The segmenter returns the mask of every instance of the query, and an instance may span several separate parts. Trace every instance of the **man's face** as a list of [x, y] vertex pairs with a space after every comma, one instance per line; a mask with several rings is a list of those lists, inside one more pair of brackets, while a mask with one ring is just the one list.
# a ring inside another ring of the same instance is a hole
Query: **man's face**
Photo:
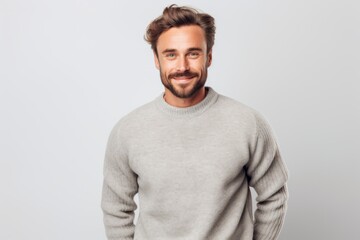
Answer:
[[194, 97], [205, 84], [207, 77], [207, 69], [210, 65], [212, 56], [210, 50], [207, 54], [207, 46], [204, 32], [198, 25], [190, 25], [177, 28], [172, 28], [160, 35], [157, 44], [157, 55], [155, 52], [155, 63], [160, 72], [161, 80], [166, 89], [165, 92], [173, 95], [178, 98], [189, 98]]

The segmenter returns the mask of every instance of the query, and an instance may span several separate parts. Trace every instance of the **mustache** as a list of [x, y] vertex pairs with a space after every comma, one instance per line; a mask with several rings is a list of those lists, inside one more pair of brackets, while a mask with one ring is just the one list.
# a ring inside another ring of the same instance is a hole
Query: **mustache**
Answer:
[[173, 73], [168, 75], [168, 79], [180, 77], [188, 77], [192, 78], [193, 77], [197, 77], [198, 75], [199, 74], [189, 71], [183, 71], [185, 72], [181, 72]]

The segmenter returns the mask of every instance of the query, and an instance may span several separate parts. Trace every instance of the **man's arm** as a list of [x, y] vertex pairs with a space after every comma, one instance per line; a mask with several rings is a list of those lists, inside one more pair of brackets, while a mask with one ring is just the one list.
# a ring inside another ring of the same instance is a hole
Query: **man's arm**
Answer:
[[123, 143], [120, 139], [115, 128], [114, 128], [109, 138], [106, 150], [104, 164], [104, 175], [101, 206], [104, 216], [104, 222], [106, 233], [108, 240], [132, 240], [134, 236], [134, 232], [135, 226], [133, 222], [134, 218], [134, 212], [137, 206], [134, 200], [134, 196], [137, 192], [138, 188], [136, 175], [130, 168], [128, 162], [128, 158], [124, 150], [125, 147]]
[[273, 240], [277, 239], [283, 224], [287, 208], [288, 192], [286, 183], [288, 178], [288, 173], [285, 165], [282, 159], [273, 133], [270, 127], [264, 118], [259, 114], [257, 114], [257, 135], [256, 140], [251, 149], [252, 155], [251, 159], [246, 167], [250, 185], [255, 189], [258, 195], [256, 199], [257, 203], [257, 208], [255, 212], [255, 217], [254, 240]]

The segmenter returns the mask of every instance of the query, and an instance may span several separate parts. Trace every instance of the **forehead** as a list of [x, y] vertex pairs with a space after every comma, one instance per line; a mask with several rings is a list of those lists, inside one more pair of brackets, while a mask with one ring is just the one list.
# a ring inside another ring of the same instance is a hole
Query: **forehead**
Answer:
[[157, 44], [157, 48], [159, 52], [166, 49], [175, 49], [180, 51], [185, 50], [191, 48], [200, 48], [204, 50], [206, 49], [206, 43], [205, 34], [203, 30], [200, 26], [194, 25], [189, 26], [173, 27], [161, 34], [158, 40]]

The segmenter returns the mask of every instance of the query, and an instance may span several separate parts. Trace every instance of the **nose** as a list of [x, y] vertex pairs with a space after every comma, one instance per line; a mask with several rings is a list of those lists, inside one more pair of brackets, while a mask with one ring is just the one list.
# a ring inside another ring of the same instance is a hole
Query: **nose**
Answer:
[[178, 58], [177, 71], [182, 72], [189, 70], [189, 66], [188, 59], [187, 60], [186, 56], [182, 56]]

